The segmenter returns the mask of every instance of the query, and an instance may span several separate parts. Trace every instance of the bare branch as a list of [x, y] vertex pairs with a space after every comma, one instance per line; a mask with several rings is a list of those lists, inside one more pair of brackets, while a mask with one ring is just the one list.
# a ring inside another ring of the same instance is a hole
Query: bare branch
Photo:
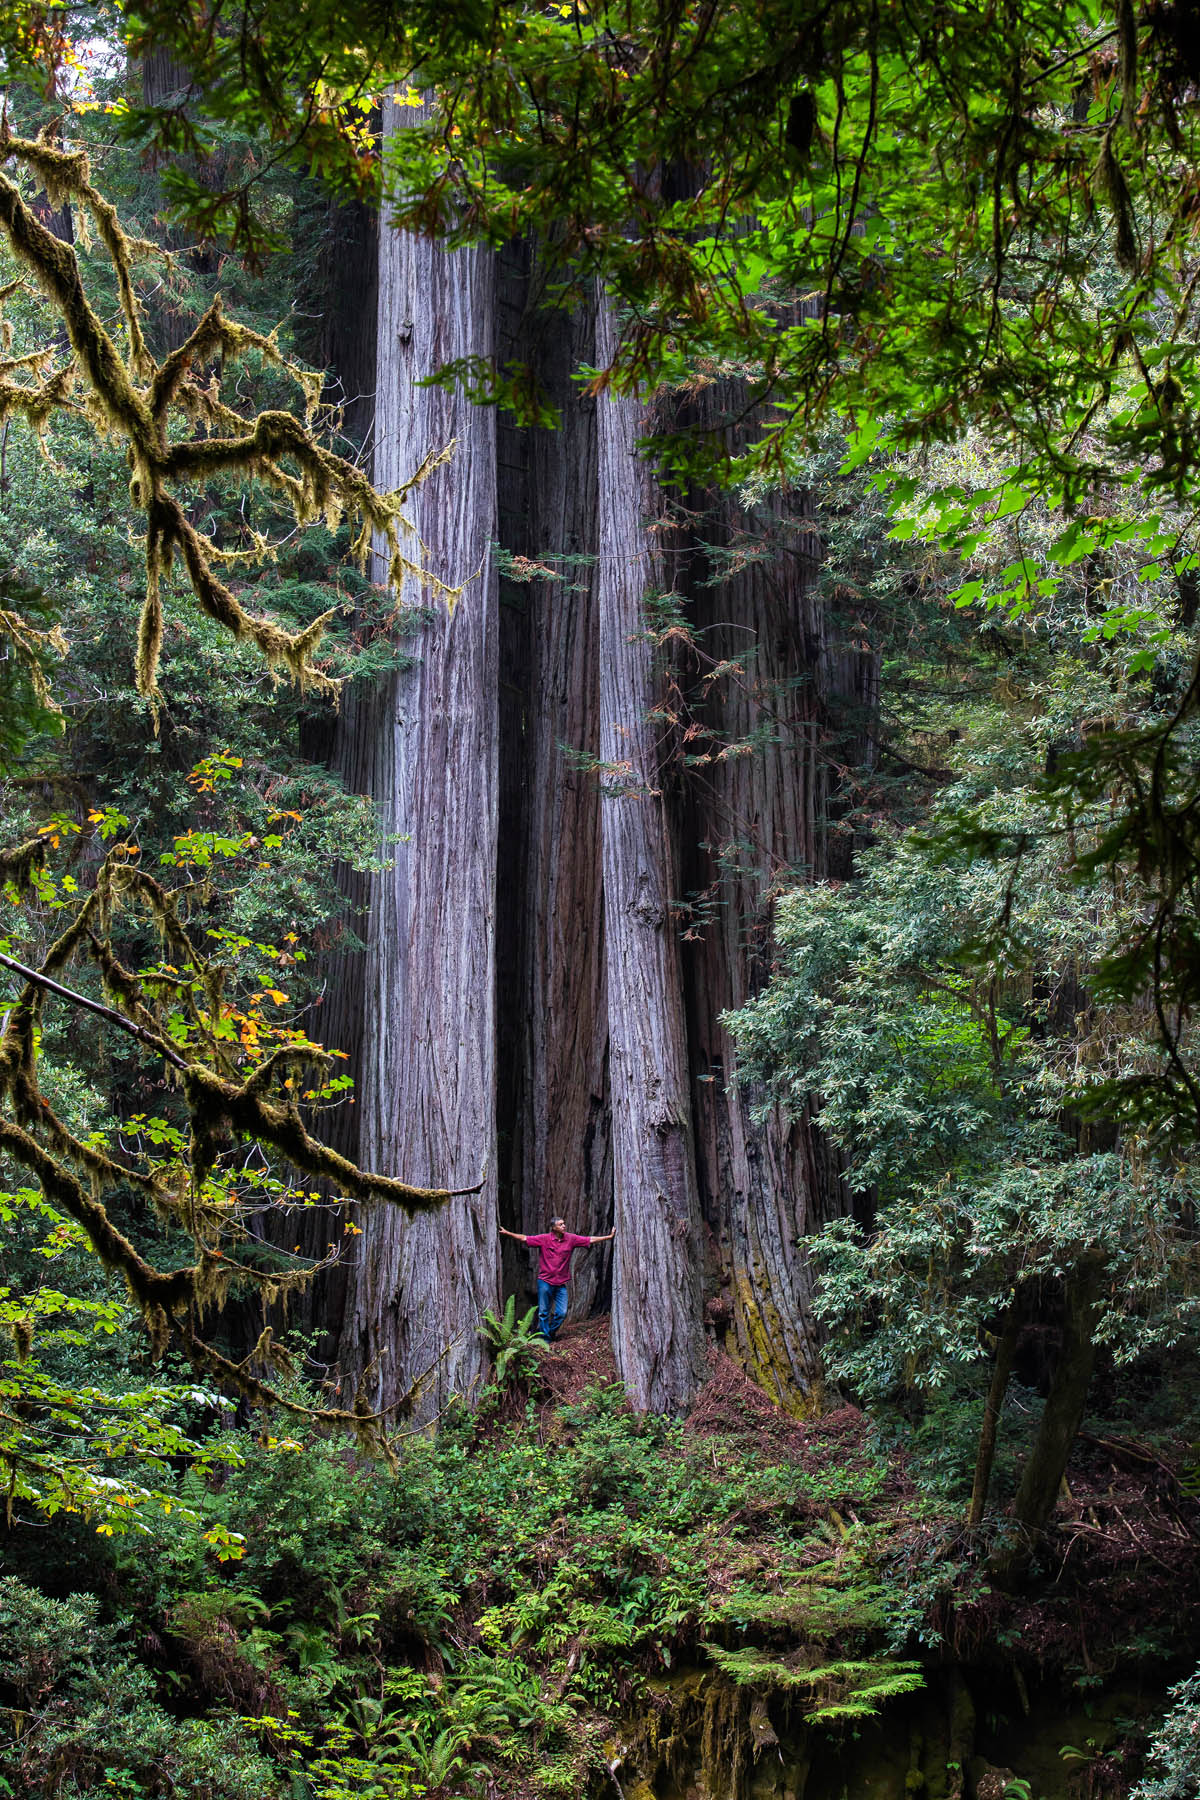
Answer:
[[0, 953], [0, 964], [20, 975], [25, 980], [38, 986], [71, 1004], [92, 1012], [135, 1038], [180, 1070], [187, 1069], [186, 1059], [151, 1032], [127, 1018], [115, 1009], [66, 987], [51, 977], [26, 965], [4, 953]]

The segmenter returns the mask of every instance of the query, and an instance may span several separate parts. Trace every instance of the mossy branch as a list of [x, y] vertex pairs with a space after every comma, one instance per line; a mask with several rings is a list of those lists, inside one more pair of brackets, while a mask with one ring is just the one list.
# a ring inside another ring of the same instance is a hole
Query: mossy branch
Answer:
[[[18, 262], [29, 271], [66, 329], [73, 358], [55, 369], [52, 348], [0, 363], [0, 418], [22, 416], [41, 434], [56, 411], [82, 410], [104, 434], [125, 444], [131, 470], [130, 497], [145, 517], [146, 590], [137, 633], [136, 676], [139, 691], [154, 704], [165, 626], [163, 584], [178, 553], [199, 605], [235, 638], [251, 640], [270, 667], [336, 698], [339, 686], [314, 661], [329, 614], [292, 633], [265, 615], [250, 614], [214, 567], [231, 557], [190, 523], [180, 489], [222, 473], [259, 484], [282, 498], [300, 526], [324, 518], [332, 529], [347, 515], [360, 521], [354, 551], [364, 561], [376, 539], [384, 544], [392, 580], [408, 576], [452, 609], [461, 591], [438, 580], [423, 564], [424, 549], [403, 509], [406, 496], [449, 456], [452, 446], [429, 454], [401, 490], [380, 495], [356, 466], [321, 446], [311, 428], [323, 378], [286, 359], [277, 341], [228, 318], [218, 295], [184, 344], [158, 363], [147, 348], [134, 278], [137, 259], [163, 251], [126, 235], [110, 202], [94, 186], [86, 153], [15, 136], [0, 127], [0, 161], [28, 170], [57, 207], [71, 201], [89, 213], [115, 272], [124, 323], [124, 345], [119, 344], [88, 299], [77, 253], [42, 224], [13, 177], [0, 172], [0, 228]], [[222, 400], [214, 365], [226, 366], [253, 354], [278, 367], [294, 380], [304, 397], [304, 419], [271, 409], [248, 421]], [[172, 421], [185, 420], [191, 435], [171, 437]], [[407, 538], [419, 547], [411, 557], [402, 548]], [[270, 554], [258, 539], [254, 551]]]
[[93, 1013], [132, 1036], [181, 1070], [187, 1067], [186, 1060], [178, 1055], [166, 1041], [133, 1020], [122, 1015], [115, 1009], [66, 987], [42, 971], [33, 969], [4, 953], [0, 953], [0, 964], [18, 974], [26, 981], [70, 1003]]
[[[419, 1187], [361, 1168], [311, 1135], [296, 1099], [300, 1076], [332, 1070], [336, 1059], [309, 1041], [286, 1042], [260, 1061], [232, 1051], [221, 1030], [226, 972], [201, 953], [180, 917], [175, 896], [133, 862], [128, 845], [116, 844], [100, 864], [94, 887], [37, 966], [0, 951], [0, 965], [20, 978], [24, 987], [8, 1010], [0, 1050], [0, 1156], [8, 1155], [36, 1180], [48, 1200], [81, 1227], [104, 1266], [122, 1275], [159, 1355], [174, 1341], [198, 1371], [213, 1374], [248, 1399], [351, 1429], [374, 1450], [385, 1455], [382, 1419], [357, 1401], [353, 1408], [311, 1409], [287, 1399], [258, 1375], [251, 1364], [281, 1365], [279, 1348], [263, 1340], [244, 1364], [229, 1362], [206, 1341], [197, 1321], [224, 1303], [232, 1283], [253, 1286], [266, 1306], [308, 1283], [338, 1255], [290, 1269], [261, 1269], [241, 1260], [236, 1249], [251, 1236], [243, 1218], [259, 1204], [253, 1197], [243, 1203], [211, 1178], [236, 1139], [276, 1152], [290, 1168], [326, 1183], [331, 1194], [361, 1202], [398, 1204], [411, 1214], [434, 1209], [483, 1185], [459, 1189]], [[38, 1088], [42, 1009], [49, 998], [101, 1021], [173, 1071], [186, 1115], [185, 1127], [164, 1155], [140, 1160], [74, 1135]], [[132, 1185], [192, 1236], [196, 1254], [191, 1264], [161, 1269], [112, 1220], [103, 1195]], [[169, 979], [160, 968], [142, 975], [124, 965], [112, 943], [114, 920], [130, 905], [154, 926], [169, 962]], [[0, 873], [27, 883], [45, 863], [46, 843], [40, 838], [0, 852]], [[69, 964], [82, 959], [93, 966], [108, 998], [101, 1000], [62, 979]], [[189, 1021], [178, 1042], [168, 1033], [163, 997]]]

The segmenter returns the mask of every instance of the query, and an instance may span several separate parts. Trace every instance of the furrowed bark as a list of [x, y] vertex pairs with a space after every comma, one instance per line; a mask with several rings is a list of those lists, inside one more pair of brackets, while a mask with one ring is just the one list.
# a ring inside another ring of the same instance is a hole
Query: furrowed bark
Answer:
[[[702, 495], [689, 563], [690, 622], [706, 664], [738, 664], [742, 672], [717, 682], [692, 720], [712, 735], [693, 739], [690, 749], [709, 758], [688, 773], [683, 890], [703, 907], [683, 951], [701, 1204], [712, 1236], [717, 1292], [709, 1312], [723, 1329], [727, 1349], [772, 1397], [796, 1414], [812, 1411], [820, 1399], [819, 1339], [812, 1311], [813, 1282], [804, 1240], [826, 1220], [847, 1210], [849, 1200], [835, 1159], [808, 1117], [793, 1122], [777, 1108], [760, 1122], [750, 1116], [759, 1096], [735, 1081], [735, 1049], [721, 1014], [746, 1004], [771, 974], [773, 901], [781, 887], [800, 877], [844, 872], [828, 827], [839, 768], [870, 755], [862, 725], [873, 703], [878, 661], [870, 650], [853, 648], [814, 590], [818, 549], [798, 494], [749, 511], [728, 495]], [[699, 535], [722, 548], [742, 539], [768, 548], [717, 582]]]
[[[604, 795], [601, 806], [616, 1218], [612, 1336], [617, 1365], [636, 1408], [664, 1414], [686, 1409], [704, 1375], [704, 1336], [701, 1320], [700, 1235], [677, 933], [671, 911], [675, 866], [652, 712], [660, 693], [642, 602], [655, 584], [645, 525], [655, 514], [653, 480], [634, 447], [645, 417], [636, 399], [605, 396], [598, 405], [600, 695]], [[617, 332], [610, 308], [602, 301], [597, 326], [597, 362], [610, 360]]]
[[314, 295], [313, 360], [317, 367], [329, 370], [332, 378], [325, 398], [342, 410], [342, 429], [355, 447], [368, 441], [373, 421], [377, 355], [376, 339], [379, 231], [371, 210], [360, 201], [329, 198], [314, 206], [312, 224], [319, 232], [319, 248], [313, 279]]
[[[508, 551], [552, 571], [552, 576], [502, 583], [500, 942], [512, 948], [500, 957], [499, 1030], [499, 1113], [507, 1128], [502, 1150], [502, 1208], [511, 1230], [542, 1231], [550, 1214], [561, 1210], [570, 1228], [593, 1236], [608, 1233], [613, 1219], [598, 781], [585, 762], [599, 757], [598, 628], [595, 585], [596, 513], [596, 408], [571, 378], [575, 367], [594, 358], [595, 310], [588, 305], [569, 315], [540, 306], [537, 250], [523, 243], [505, 252], [500, 314], [503, 358], [528, 365], [563, 417], [559, 430], [499, 425], [501, 539]], [[607, 1244], [574, 1259], [570, 1318], [609, 1306], [611, 1249]], [[530, 1253], [505, 1241], [505, 1287], [531, 1300], [535, 1263]]]
[[[410, 497], [410, 512], [426, 547], [424, 566], [450, 584], [469, 583], [453, 615], [434, 605], [412, 640], [416, 666], [386, 680], [373, 706], [372, 776], [387, 832], [399, 834], [390, 871], [372, 880], [365, 966], [358, 1133], [363, 1163], [416, 1180], [418, 1171], [453, 1171], [453, 1182], [487, 1176], [480, 1195], [411, 1221], [395, 1211], [363, 1217], [353, 1266], [348, 1275], [341, 1358], [344, 1382], [363, 1380], [370, 1404], [387, 1404], [403, 1396], [423, 1371], [431, 1371], [412, 1407], [417, 1419], [432, 1417], [452, 1394], [470, 1394], [485, 1366], [477, 1332], [483, 1310], [497, 1304], [494, 989], [494, 904], [497, 826], [497, 605], [491, 550], [496, 528], [495, 412], [471, 406], [461, 394], [415, 384], [453, 358], [493, 354], [495, 308], [493, 255], [477, 247], [452, 251], [384, 227], [380, 249], [375, 483], [382, 489], [401, 483], [428, 452], [456, 440], [456, 454]], [[426, 596], [408, 581], [399, 599], [409, 607], [426, 607]], [[385, 138], [396, 111], [389, 100], [384, 109]]]

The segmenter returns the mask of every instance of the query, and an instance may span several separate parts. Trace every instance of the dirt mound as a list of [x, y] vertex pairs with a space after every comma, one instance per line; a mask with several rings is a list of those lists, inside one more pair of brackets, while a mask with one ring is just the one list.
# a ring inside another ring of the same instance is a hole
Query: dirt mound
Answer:
[[799, 1420], [778, 1405], [740, 1369], [724, 1350], [714, 1347], [708, 1352], [710, 1378], [700, 1392], [686, 1423], [687, 1430], [706, 1437], [736, 1438], [760, 1448], [764, 1456], [777, 1461], [783, 1459], [820, 1466], [834, 1460], [845, 1463], [864, 1453], [869, 1429], [864, 1415], [857, 1408], [845, 1404], [816, 1419]]
[[[796, 1462], [816, 1469], [832, 1462], [850, 1463], [865, 1455], [869, 1428], [865, 1416], [854, 1406], [843, 1405], [819, 1418], [804, 1422], [786, 1412], [746, 1375], [722, 1348], [713, 1346], [708, 1353], [709, 1376], [684, 1424], [687, 1431], [706, 1438], [737, 1440], [760, 1451], [766, 1460]], [[551, 1407], [575, 1403], [589, 1386], [616, 1382], [619, 1378], [612, 1351], [608, 1315], [567, 1324], [540, 1363], [544, 1402]]]
[[617, 1382], [618, 1376], [610, 1340], [609, 1319], [606, 1315], [566, 1324], [540, 1361], [542, 1383], [552, 1405], [561, 1405], [574, 1403], [588, 1386]]

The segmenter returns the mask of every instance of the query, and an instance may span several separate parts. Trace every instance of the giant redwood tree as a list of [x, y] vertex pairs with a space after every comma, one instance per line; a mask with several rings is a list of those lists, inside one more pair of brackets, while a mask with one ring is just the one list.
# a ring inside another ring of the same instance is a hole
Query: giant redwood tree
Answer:
[[[613, 1342], [617, 1365], [637, 1406], [656, 1411], [679, 1411], [696, 1391], [703, 1368], [700, 1308], [700, 1235], [678, 935], [671, 905], [678, 881], [659, 741], [660, 688], [648, 609], [664, 585], [661, 559], [651, 553], [656, 491], [649, 469], [636, 450], [644, 412], [634, 396], [603, 396], [598, 407], [599, 569], [597, 581], [599, 617], [603, 884], [605, 911], [608, 1023], [612, 1079], [616, 1240], [613, 1306]], [[615, 330], [610, 305], [600, 308], [597, 349], [605, 359]]]
[[[366, 1220], [345, 1298], [339, 1350], [345, 1375], [370, 1369], [377, 1399], [397, 1400], [424, 1377], [418, 1411], [470, 1387], [479, 1369], [475, 1330], [495, 1291], [497, 1256], [484, 1219], [489, 1205], [516, 1231], [538, 1230], [553, 1209], [585, 1233], [617, 1228], [610, 1279], [600, 1255], [582, 1261], [572, 1298], [576, 1313], [611, 1307], [617, 1363], [637, 1404], [659, 1411], [684, 1408], [702, 1376], [705, 1312], [744, 1364], [786, 1406], [812, 1405], [818, 1365], [804, 1236], [843, 1201], [836, 1170], [811, 1128], [752, 1116], [752, 1096], [726, 1086], [733, 1062], [720, 1014], [752, 994], [765, 972], [772, 886], [780, 870], [824, 864], [831, 739], [844, 700], [870, 701], [871, 655], [847, 655], [813, 585], [814, 547], [806, 519], [774, 521], [784, 544], [718, 580], [710, 540], [757, 528], [715, 493], [689, 511], [660, 488], [638, 438], [671, 411], [617, 392], [588, 396], [575, 372], [616, 354], [617, 317], [583, 285], [568, 308], [550, 305], [541, 246], [526, 240], [493, 257], [385, 230], [381, 246], [375, 477], [386, 488], [400, 420], [409, 457], [454, 437], [471, 523], [466, 536], [438, 506], [438, 472], [413, 501], [431, 569], [448, 582], [464, 579], [499, 533], [501, 587], [490, 642], [462, 631], [466, 614], [483, 605], [482, 583], [469, 585], [452, 622], [399, 614], [415, 667], [348, 698], [339, 727], [339, 763], [352, 785], [375, 794], [386, 831], [400, 835], [392, 869], [369, 884], [366, 959], [339, 968], [324, 1025], [354, 1055], [360, 1086], [354, 1147], [371, 1167], [490, 1158], [481, 1200], [435, 1221]], [[443, 363], [493, 357], [557, 404], [559, 424], [520, 424], [421, 383]], [[697, 647], [725, 664], [727, 679], [682, 698]], [[683, 940], [685, 892], [708, 890], [711, 917]], [[505, 1259], [504, 1285], [528, 1292], [531, 1267], [519, 1249]], [[682, 741], [712, 744], [710, 758], [680, 755]], [[685, 619], [676, 652], [667, 614], [674, 605]], [[404, 1314], [398, 1294], [421, 1296], [420, 1312]], [[469, 1084], [455, 1074], [462, 1055], [473, 1057]]]
[[[413, 662], [345, 709], [339, 757], [350, 784], [375, 796], [388, 840], [390, 867], [371, 882], [362, 988], [356, 1153], [371, 1169], [469, 1168], [481, 1191], [435, 1221], [365, 1219], [347, 1289], [341, 1345], [342, 1368], [385, 1406], [409, 1394], [417, 1417], [436, 1410], [450, 1392], [468, 1393], [483, 1371], [479, 1318], [497, 1297], [495, 1106], [495, 928], [498, 635], [496, 577], [491, 555], [496, 526], [495, 412], [421, 381], [457, 357], [491, 358], [495, 331], [495, 258], [482, 247], [453, 250], [384, 225], [379, 262], [375, 482], [386, 489], [403, 483], [409, 470], [454, 449], [411, 498], [424, 568], [458, 593], [442, 608], [429, 608], [416, 569], [394, 586], [398, 630], [405, 629]], [[378, 577], [389, 580], [388, 560], [380, 558]], [[396, 108], [387, 102], [385, 132]]]

